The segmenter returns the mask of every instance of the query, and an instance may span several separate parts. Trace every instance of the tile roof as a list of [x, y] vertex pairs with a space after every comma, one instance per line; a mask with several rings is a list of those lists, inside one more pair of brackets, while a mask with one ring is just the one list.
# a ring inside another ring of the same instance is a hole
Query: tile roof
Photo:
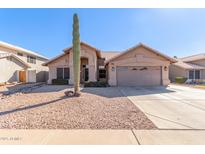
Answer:
[[106, 59], [104, 60], [108, 60], [116, 56], [122, 52], [112, 51], [104, 51], [102, 52], [101, 53], [101, 57], [104, 58]]
[[185, 62], [189, 62], [198, 60], [205, 59], [205, 53], [201, 53], [201, 54], [194, 55], [182, 58], [180, 58], [181, 60]]
[[[102, 51], [84, 42], [81, 42], [81, 45], [84, 45], [89, 47], [95, 50], [98, 56], [98, 57], [103, 58], [105, 58], [106, 62], [107, 63], [112, 60], [121, 55], [131, 50], [140, 46], [144, 46], [143, 47], [148, 49], [160, 56], [161, 56], [167, 59], [172, 62], [176, 62], [177, 61], [173, 58], [170, 58], [170, 57], [164, 54], [163, 54], [156, 50], [145, 45], [141, 43], [140, 43], [133, 47], [128, 49], [127, 50], [123, 52], [117, 51]], [[47, 62], [42, 65], [49, 65], [47, 64], [51, 63], [57, 59], [65, 55], [66, 54], [68, 54], [72, 48], [72, 46], [63, 50], [64, 52], [64, 53], [51, 59]]]
[[179, 59], [178, 62], [174, 63], [173, 65], [186, 69], [194, 69], [198, 70], [205, 69], [205, 67], [190, 63], [186, 62], [183, 62], [183, 61]]

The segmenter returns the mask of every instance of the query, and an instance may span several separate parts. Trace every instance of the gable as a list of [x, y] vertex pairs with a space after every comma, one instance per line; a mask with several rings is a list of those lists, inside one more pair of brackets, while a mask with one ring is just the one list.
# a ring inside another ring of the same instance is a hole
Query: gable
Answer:
[[63, 54], [57, 57], [51, 61], [50, 61], [47, 63], [45, 64], [48, 65], [49, 67], [56, 66], [68, 66], [69, 62], [69, 54]]
[[116, 63], [116, 65], [131, 66], [140, 65], [144, 66], [145, 65], [162, 65], [166, 63], [169, 64], [170, 62], [170, 61], [158, 54], [149, 49], [146, 48], [142, 46], [137, 46], [139, 47], [133, 48], [131, 49], [110, 61]]
[[93, 59], [97, 58], [97, 55], [95, 50], [84, 45], [81, 45], [81, 55], [80, 53], [81, 57], [92, 57], [92, 59]]
[[135, 58], [140, 61], [141, 60], [148, 58], [149, 59], [157, 59], [162, 61], [166, 61], [168, 60], [163, 57], [154, 53], [151, 51], [141, 46], [140, 46], [136, 48], [135, 48], [116, 58], [114, 61], [117, 61], [126, 59]]
[[149, 47], [145, 45], [140, 43], [138, 45], [131, 48], [114, 57], [107, 61], [106, 62], [107, 65], [110, 62], [120, 61], [124, 60], [124, 61], [129, 59], [136, 62], [138, 61], [142, 61], [143, 63], [143, 59], [149, 62], [150, 61], [155, 62], [153, 61], [160, 62], [158, 61], [163, 62], [164, 61], [171, 63], [176, 62], [176, 60], [165, 55], [156, 50]]
[[[96, 48], [92, 46], [87, 44], [88, 43], [80, 42], [80, 46], [82, 51], [83, 49], [86, 50], [94, 52], [97, 57], [101, 57], [101, 53], [100, 50], [99, 50]], [[72, 46], [63, 50], [65, 53], [68, 53], [72, 51]]]

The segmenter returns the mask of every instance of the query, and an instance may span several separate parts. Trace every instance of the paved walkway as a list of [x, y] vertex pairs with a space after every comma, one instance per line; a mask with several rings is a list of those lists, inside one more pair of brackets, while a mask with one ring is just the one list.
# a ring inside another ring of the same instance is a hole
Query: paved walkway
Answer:
[[192, 130], [0, 130], [0, 144], [132, 144], [136, 145], [141, 144], [205, 144], [205, 130], [196, 130], [198, 131]]
[[121, 87], [122, 93], [130, 99], [140, 110], [144, 112], [149, 119], [159, 128], [164, 129], [205, 129], [205, 90], [191, 88], [182, 86], [171, 85], [167, 88], [161, 87], [151, 87], [147, 88], [143, 87]]

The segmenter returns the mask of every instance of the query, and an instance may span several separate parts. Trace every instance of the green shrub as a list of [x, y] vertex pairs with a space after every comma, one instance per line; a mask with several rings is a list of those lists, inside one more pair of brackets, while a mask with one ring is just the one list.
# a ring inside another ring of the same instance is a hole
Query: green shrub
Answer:
[[68, 83], [69, 83], [67, 79], [53, 79], [52, 82], [53, 85], [68, 85]]
[[176, 83], [181, 83], [181, 84], [186, 82], [187, 78], [185, 77], [176, 77], [175, 80]]
[[86, 82], [84, 83], [84, 87], [107, 87], [108, 86], [107, 82], [103, 81], [98, 81], [94, 82]]

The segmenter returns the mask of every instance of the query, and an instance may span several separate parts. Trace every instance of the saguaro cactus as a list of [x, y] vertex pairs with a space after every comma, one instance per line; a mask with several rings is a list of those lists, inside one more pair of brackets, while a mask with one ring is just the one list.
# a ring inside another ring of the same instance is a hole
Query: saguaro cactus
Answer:
[[80, 41], [79, 24], [79, 20], [77, 14], [74, 14], [73, 19], [73, 63], [74, 79], [74, 93], [76, 96], [79, 95], [80, 91]]

